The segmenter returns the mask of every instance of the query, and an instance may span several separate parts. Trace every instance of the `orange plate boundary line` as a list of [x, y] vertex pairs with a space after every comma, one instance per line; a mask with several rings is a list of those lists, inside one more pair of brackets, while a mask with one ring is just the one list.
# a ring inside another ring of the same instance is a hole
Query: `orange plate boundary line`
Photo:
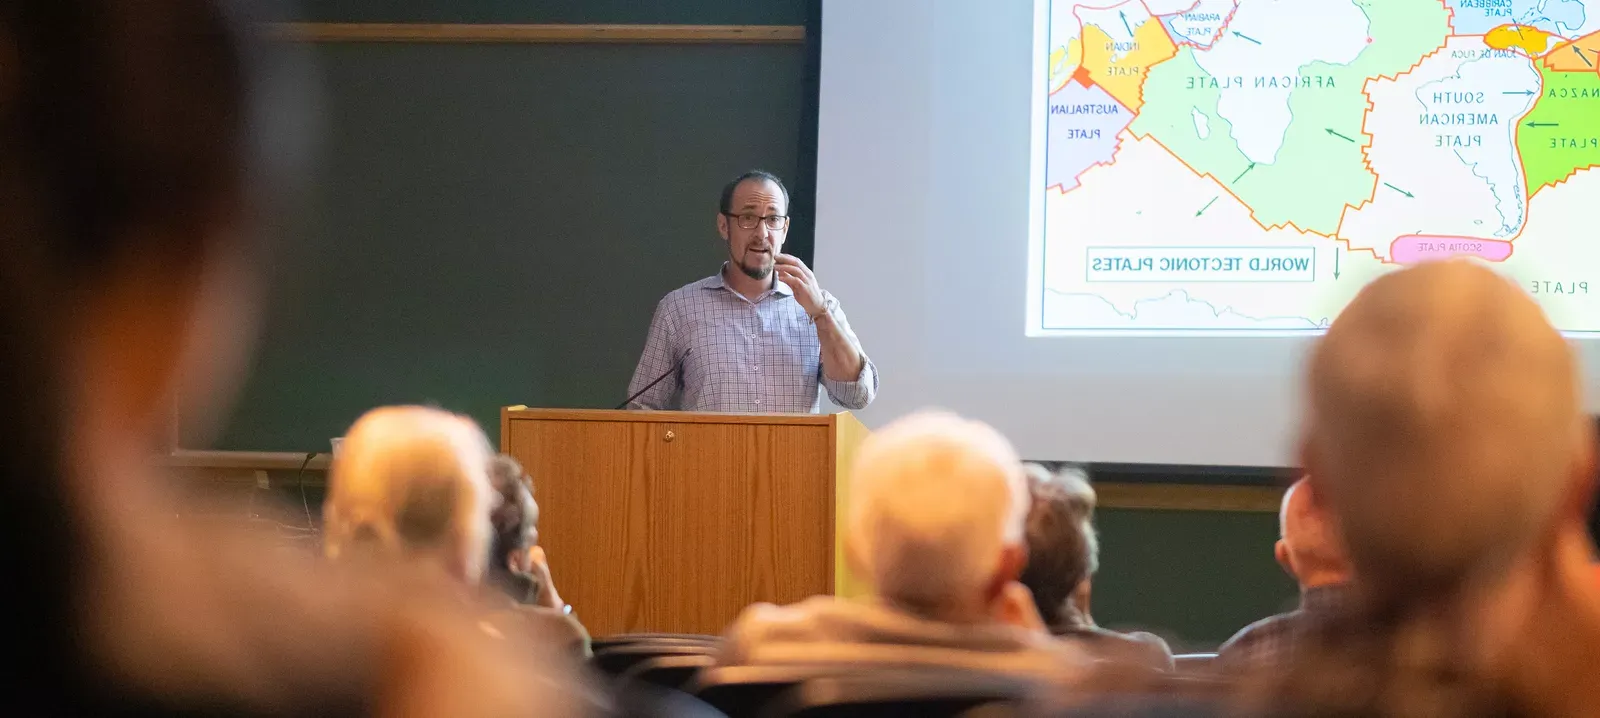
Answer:
[[[1123, 131], [1135, 140], [1147, 140], [1159, 146], [1170, 156], [1198, 177], [1207, 179], [1217, 186], [1220, 192], [1227, 194], [1248, 210], [1251, 221], [1264, 231], [1287, 228], [1303, 234], [1311, 235], [1338, 242], [1344, 242], [1346, 252], [1354, 253], [1364, 251], [1372, 255], [1374, 259], [1384, 264], [1394, 264], [1391, 260], [1384, 259], [1378, 255], [1375, 248], [1351, 248], [1348, 239], [1338, 234], [1350, 209], [1359, 209], [1375, 201], [1378, 186], [1381, 180], [1371, 166], [1368, 153], [1373, 137], [1367, 130], [1367, 119], [1374, 108], [1370, 97], [1367, 93], [1367, 84], [1375, 80], [1385, 79], [1397, 82], [1399, 77], [1415, 71], [1424, 61], [1444, 50], [1450, 37], [1454, 37], [1453, 11], [1445, 0], [1437, 0], [1447, 14], [1447, 26], [1451, 31], [1435, 49], [1426, 53], [1408, 68], [1390, 75], [1381, 74], [1364, 79], [1361, 93], [1366, 99], [1366, 107], [1363, 111], [1361, 126], [1361, 133], [1365, 140], [1360, 147], [1363, 168], [1373, 179], [1373, 189], [1367, 198], [1353, 205], [1347, 202], [1341, 209], [1339, 221], [1332, 235], [1303, 228], [1291, 221], [1269, 226], [1257, 218], [1255, 210], [1211, 173], [1199, 171], [1158, 139], [1151, 134], [1139, 135], [1129, 128]], [[1099, 166], [1110, 164], [1121, 149], [1123, 140], [1120, 136], [1111, 161], [1095, 163], [1078, 174], [1075, 179], [1080, 185], [1083, 174]], [[1239, 5], [1235, 3], [1234, 10], [1219, 28], [1219, 36], [1237, 11]], [[1107, 10], [1126, 3], [1119, 2], [1105, 7], [1077, 7], [1096, 10]], [[1181, 44], [1172, 39], [1170, 29], [1163, 24], [1162, 28], [1175, 46]], [[1074, 9], [1073, 16], [1079, 21], [1080, 43], [1083, 22]], [[1149, 7], [1145, 5], [1146, 12], [1154, 19], [1161, 17], [1149, 12]], [[1063, 186], [1059, 184], [1046, 187], [1046, 190]], [[1166, 58], [1162, 62], [1169, 61], [1173, 58]], [[1528, 183], [1524, 176], [1524, 187]], [[1146, 74], [1154, 65], [1146, 69]], [[1530, 202], [1533, 194], [1529, 192]], [[1525, 218], [1524, 229], [1527, 223]], [[1143, 0], [1138, 1], [1143, 5]]]

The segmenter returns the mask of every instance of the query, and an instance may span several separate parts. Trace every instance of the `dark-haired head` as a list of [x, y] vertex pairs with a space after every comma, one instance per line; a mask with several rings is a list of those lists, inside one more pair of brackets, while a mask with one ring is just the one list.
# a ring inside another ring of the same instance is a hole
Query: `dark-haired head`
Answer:
[[776, 258], [782, 250], [789, 226], [789, 195], [781, 180], [771, 173], [760, 170], [751, 170], [730, 181], [723, 189], [716, 222], [719, 234], [725, 242], [730, 265], [752, 280], [772, 281]]
[[522, 603], [532, 603], [536, 598], [540, 587], [528, 568], [528, 550], [538, 542], [537, 524], [539, 516], [539, 508], [533, 497], [531, 481], [519, 462], [509, 455], [501, 454], [491, 463], [490, 482], [500, 500], [490, 514], [494, 532], [487, 573], [488, 582]]
[[725, 184], [720, 195], [719, 212], [724, 213], [729, 213], [733, 211], [732, 204], [733, 197], [739, 186], [747, 181], [756, 180], [771, 182], [781, 191], [786, 209], [789, 203], [789, 194], [787, 188], [778, 176], [765, 170], [754, 169], [745, 172]]
[[1074, 613], [1083, 611], [1087, 606], [1075, 606], [1073, 600], [1098, 569], [1098, 539], [1093, 524], [1096, 495], [1083, 473], [1074, 469], [1052, 472], [1037, 464], [1028, 464], [1031, 504], [1026, 526], [1029, 560], [1019, 579], [1033, 594], [1042, 619], [1054, 629], [1073, 627], [1062, 625], [1081, 618]]

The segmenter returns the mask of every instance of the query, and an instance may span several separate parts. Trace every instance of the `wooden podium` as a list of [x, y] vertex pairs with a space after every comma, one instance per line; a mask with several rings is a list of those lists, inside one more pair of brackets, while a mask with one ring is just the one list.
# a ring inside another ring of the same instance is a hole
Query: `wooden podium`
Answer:
[[846, 470], [866, 428], [851, 415], [759, 415], [587, 410], [546, 410], [512, 407], [502, 410], [501, 450], [517, 458], [532, 476], [540, 509], [539, 542], [547, 550], [556, 586], [594, 637], [640, 631], [719, 633], [743, 608], [754, 602], [789, 603], [818, 593], [857, 594], [843, 567], [839, 525], [846, 504]]

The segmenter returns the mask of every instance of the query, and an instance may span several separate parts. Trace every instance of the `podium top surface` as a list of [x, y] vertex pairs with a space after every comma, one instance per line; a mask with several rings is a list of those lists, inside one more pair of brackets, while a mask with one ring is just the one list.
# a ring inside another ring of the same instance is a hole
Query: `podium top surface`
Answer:
[[849, 416], [848, 412], [836, 414], [782, 413], [732, 413], [628, 410], [564, 409], [541, 409], [522, 406], [512, 406], [502, 409], [502, 416], [505, 421], [529, 420], [554, 421], [681, 423], [735, 424], [772, 424], [830, 426], [841, 416]]

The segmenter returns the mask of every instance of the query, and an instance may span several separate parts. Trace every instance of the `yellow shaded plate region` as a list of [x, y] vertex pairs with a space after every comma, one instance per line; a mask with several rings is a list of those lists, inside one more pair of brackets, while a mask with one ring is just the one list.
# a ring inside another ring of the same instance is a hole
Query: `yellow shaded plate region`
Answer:
[[1534, 27], [1516, 24], [1510, 24], [1491, 29], [1484, 37], [1485, 44], [1494, 49], [1503, 50], [1517, 49], [1530, 56], [1536, 57], [1545, 53], [1549, 46], [1552, 34]]

